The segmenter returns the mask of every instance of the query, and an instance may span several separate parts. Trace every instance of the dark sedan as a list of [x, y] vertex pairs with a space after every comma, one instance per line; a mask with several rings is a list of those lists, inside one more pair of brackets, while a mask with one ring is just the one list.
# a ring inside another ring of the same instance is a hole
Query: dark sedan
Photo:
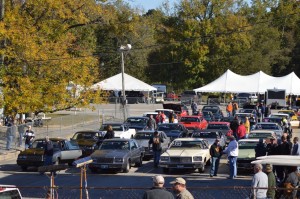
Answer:
[[158, 131], [163, 131], [170, 139], [172, 141], [177, 138], [183, 137], [187, 137], [188, 135], [188, 130], [183, 124], [177, 123], [164, 123], [159, 125], [158, 126]]
[[139, 146], [135, 139], [124, 139], [116, 138], [114, 139], [110, 139], [104, 140], [100, 147], [91, 154], [91, 157], [93, 161], [89, 166], [90, 172], [96, 172], [99, 170], [120, 170], [126, 173], [128, 173], [131, 167], [134, 165], [139, 167], [142, 166], [142, 162], [144, 154], [144, 150], [143, 147]]
[[139, 130], [143, 130], [147, 128], [147, 124], [149, 120], [149, 117], [128, 117], [126, 121], [124, 122], [130, 127], [128, 128]]
[[102, 143], [105, 132], [94, 130], [88, 130], [84, 131], [80, 131], [75, 133], [71, 139], [72, 140], [76, 141], [81, 149], [84, 157], [88, 156], [93, 153], [96, 148], [99, 148], [100, 144]]

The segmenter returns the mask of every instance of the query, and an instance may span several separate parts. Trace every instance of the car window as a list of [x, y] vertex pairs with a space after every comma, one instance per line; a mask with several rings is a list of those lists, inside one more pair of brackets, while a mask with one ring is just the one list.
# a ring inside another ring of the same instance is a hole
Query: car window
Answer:
[[229, 130], [229, 126], [222, 124], [208, 124], [207, 129], [216, 129], [225, 130]]
[[237, 144], [239, 145], [239, 149], [254, 149], [256, 147], [257, 143], [258, 142], [251, 142], [241, 141]]
[[102, 143], [99, 149], [102, 150], [129, 150], [129, 142], [127, 141], [107, 141]]
[[272, 133], [260, 133], [250, 132], [250, 135], [249, 133], [248, 138], [258, 138], [256, 139], [261, 138], [267, 138], [272, 137]]
[[66, 149], [71, 150], [79, 150], [80, 148], [77, 142], [73, 141], [69, 141], [65, 143], [66, 145], [65, 144]]
[[203, 149], [203, 145], [201, 141], [173, 141], [170, 148], [171, 149], [185, 148], [192, 149]]
[[[117, 124], [111, 124], [113, 130], [116, 131], [123, 131], [123, 126], [121, 124], [115, 125]], [[107, 130], [107, 126], [110, 124], [103, 124], [100, 129], [100, 130], [105, 131]]]
[[181, 120], [181, 122], [200, 122], [199, 118], [195, 117], [182, 117]]
[[153, 135], [153, 133], [143, 133], [139, 132], [135, 134], [134, 139], [140, 140], [141, 139], [150, 139]]
[[272, 124], [257, 124], [255, 127], [255, 129], [266, 129], [279, 130], [278, 125]]
[[215, 132], [194, 132], [192, 136], [192, 137], [203, 138], [217, 138], [218, 136], [219, 135]]
[[128, 118], [126, 121], [126, 123], [130, 123], [132, 125], [146, 125], [147, 123], [147, 119], [143, 118]]
[[73, 139], [78, 140], [83, 139], [87, 140], [96, 139], [97, 135], [97, 133], [95, 132], [86, 132], [84, 133], [76, 133], [73, 138]]
[[13, 190], [4, 191], [2, 192], [1, 190], [0, 194], [0, 198], [5, 199], [21, 199], [21, 197], [19, 191], [17, 189], [13, 189]]
[[181, 126], [177, 124], [161, 124], [163, 125], [159, 125], [158, 128], [159, 131], [165, 131], [176, 130], [180, 130], [181, 128]]

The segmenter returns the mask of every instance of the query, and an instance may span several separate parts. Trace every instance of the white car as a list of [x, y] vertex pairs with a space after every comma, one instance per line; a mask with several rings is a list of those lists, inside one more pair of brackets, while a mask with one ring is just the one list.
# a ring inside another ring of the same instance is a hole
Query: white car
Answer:
[[12, 185], [0, 185], [0, 198], [9, 198], [20, 199], [25, 197], [22, 197], [20, 192], [18, 188], [16, 186]]
[[162, 154], [160, 160], [159, 167], [163, 168], [163, 171], [167, 173], [171, 169], [197, 169], [201, 172], [204, 172], [206, 164], [210, 162], [210, 154], [209, 150], [210, 148], [208, 143], [205, 139], [197, 138], [177, 138], [172, 142], [170, 146], [165, 153]]
[[101, 128], [99, 129], [104, 133], [106, 133], [108, 124], [109, 125], [111, 125], [113, 130], [115, 134], [115, 138], [123, 138], [130, 139], [134, 137], [136, 133], [136, 130], [134, 129], [130, 129], [128, 125], [128, 124], [119, 123], [115, 123], [111, 122], [113, 123], [106, 123], [102, 124]]
[[[169, 117], [170, 113], [176, 114], [174, 112], [174, 110], [170, 109], [157, 109], [154, 111], [158, 113], [159, 112], [163, 112], [165, 114], [166, 118], [164, 122], [165, 123], [169, 123]], [[178, 123], [178, 119], [176, 118], [174, 118], [174, 122], [172, 123]]]

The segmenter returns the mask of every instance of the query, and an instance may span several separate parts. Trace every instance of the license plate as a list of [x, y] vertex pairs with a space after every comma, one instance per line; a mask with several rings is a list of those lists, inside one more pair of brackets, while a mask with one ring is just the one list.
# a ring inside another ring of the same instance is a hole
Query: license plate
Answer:
[[100, 165], [101, 169], [107, 169], [108, 167], [108, 165], [101, 165], [101, 167]]
[[177, 165], [177, 168], [184, 168], [184, 165]]

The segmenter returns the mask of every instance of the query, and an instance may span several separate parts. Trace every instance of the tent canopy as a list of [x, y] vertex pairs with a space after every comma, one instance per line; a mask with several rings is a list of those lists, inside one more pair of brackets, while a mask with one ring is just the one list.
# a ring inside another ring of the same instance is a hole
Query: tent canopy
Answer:
[[[95, 89], [95, 90], [99, 89], [104, 90], [113, 90], [118, 91], [122, 90], [122, 73], [120, 73], [116, 75], [97, 83], [91, 86], [91, 89]], [[156, 88], [149, 85], [125, 73], [124, 74], [125, 90], [128, 91], [152, 91], [157, 90]]]
[[217, 79], [210, 83], [200, 88], [194, 89], [194, 91], [199, 92], [218, 92], [227, 93], [225, 92], [234, 93], [239, 93], [243, 92], [252, 93], [265, 93], [269, 89], [285, 89], [287, 94], [291, 94], [300, 95], [300, 87], [296, 85], [300, 85], [300, 80], [294, 72], [282, 77], [276, 77], [270, 76], [261, 71], [251, 75], [243, 76], [234, 73], [228, 69], [226, 72]]

